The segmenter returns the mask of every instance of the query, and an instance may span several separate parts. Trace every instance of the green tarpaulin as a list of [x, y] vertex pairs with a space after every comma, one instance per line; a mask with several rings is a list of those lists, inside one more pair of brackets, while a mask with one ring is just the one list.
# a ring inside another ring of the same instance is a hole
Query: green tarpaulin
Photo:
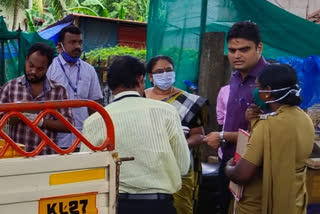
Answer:
[[24, 72], [24, 63], [27, 52], [31, 45], [35, 43], [40, 42], [45, 43], [55, 48], [55, 46], [53, 42], [44, 39], [37, 34], [39, 33], [28, 33], [16, 31], [8, 31], [5, 23], [2, 16], [0, 16], [0, 85], [2, 85], [7, 81], [22, 75]]
[[[297, 56], [304, 57], [312, 55], [320, 55], [320, 26], [289, 13], [274, 5], [264, 0], [176, 0], [150, 0], [147, 40], [147, 58], [160, 54], [165, 54], [170, 56], [174, 59], [176, 66], [176, 86], [180, 88], [187, 89], [182, 80], [189, 80], [197, 83], [198, 76], [201, 36], [203, 32], [227, 32], [234, 22], [238, 21], [249, 20], [258, 24], [261, 30], [262, 39], [264, 46], [263, 55], [268, 58], [275, 58], [283, 56]], [[227, 50], [225, 44], [225, 55]]]

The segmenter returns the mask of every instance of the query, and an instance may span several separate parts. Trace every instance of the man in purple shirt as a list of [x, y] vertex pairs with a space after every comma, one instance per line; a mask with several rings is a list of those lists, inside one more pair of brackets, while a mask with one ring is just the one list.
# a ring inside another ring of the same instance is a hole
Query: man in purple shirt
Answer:
[[213, 148], [219, 148], [222, 153], [220, 163], [219, 176], [221, 200], [220, 203], [222, 209], [222, 213], [227, 213], [229, 204], [232, 196], [228, 188], [229, 182], [224, 173], [224, 169], [226, 162], [234, 156], [237, 137], [237, 133], [239, 128], [247, 130], [249, 122], [245, 118], [245, 113], [248, 107], [253, 103], [253, 91], [255, 87], [255, 83], [256, 77], [259, 72], [267, 63], [261, 55], [262, 50], [262, 46], [259, 27], [256, 24], [248, 21], [235, 23], [227, 34], [228, 52], [228, 58], [230, 63], [235, 71], [232, 75], [230, 81], [230, 91], [227, 106], [227, 112], [223, 130], [222, 132], [211, 132], [203, 139]]

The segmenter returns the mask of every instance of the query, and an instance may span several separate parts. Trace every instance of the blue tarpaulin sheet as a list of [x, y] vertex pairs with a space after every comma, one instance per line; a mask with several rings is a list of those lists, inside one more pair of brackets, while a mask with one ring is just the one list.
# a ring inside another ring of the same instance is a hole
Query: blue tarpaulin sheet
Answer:
[[55, 26], [42, 31], [38, 33], [42, 38], [49, 40], [52, 40], [57, 46], [58, 40], [58, 35], [61, 29], [67, 26], [72, 24], [74, 22], [72, 21], [69, 22], [61, 24]]
[[310, 56], [305, 58], [297, 57], [282, 57], [277, 60], [279, 63], [283, 63], [291, 65], [296, 71], [299, 81], [299, 85], [301, 89], [302, 104], [299, 106], [303, 109], [306, 109], [310, 107], [315, 104], [320, 103], [320, 60], [319, 56]]

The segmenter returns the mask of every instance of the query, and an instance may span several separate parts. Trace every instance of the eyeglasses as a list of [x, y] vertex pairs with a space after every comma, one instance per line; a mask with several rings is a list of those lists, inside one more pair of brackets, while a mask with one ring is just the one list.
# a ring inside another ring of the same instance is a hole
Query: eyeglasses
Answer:
[[160, 74], [166, 72], [171, 72], [175, 71], [171, 68], [170, 67], [163, 69], [159, 69], [152, 71], [152, 74]]

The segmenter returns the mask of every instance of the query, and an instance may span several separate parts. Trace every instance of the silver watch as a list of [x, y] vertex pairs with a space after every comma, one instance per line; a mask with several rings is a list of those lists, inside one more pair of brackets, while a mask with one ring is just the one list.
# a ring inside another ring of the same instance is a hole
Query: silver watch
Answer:
[[226, 142], [227, 143], [225, 139], [224, 138], [224, 131], [221, 131], [220, 133], [219, 131], [220, 143], [222, 147], [226, 146]]

